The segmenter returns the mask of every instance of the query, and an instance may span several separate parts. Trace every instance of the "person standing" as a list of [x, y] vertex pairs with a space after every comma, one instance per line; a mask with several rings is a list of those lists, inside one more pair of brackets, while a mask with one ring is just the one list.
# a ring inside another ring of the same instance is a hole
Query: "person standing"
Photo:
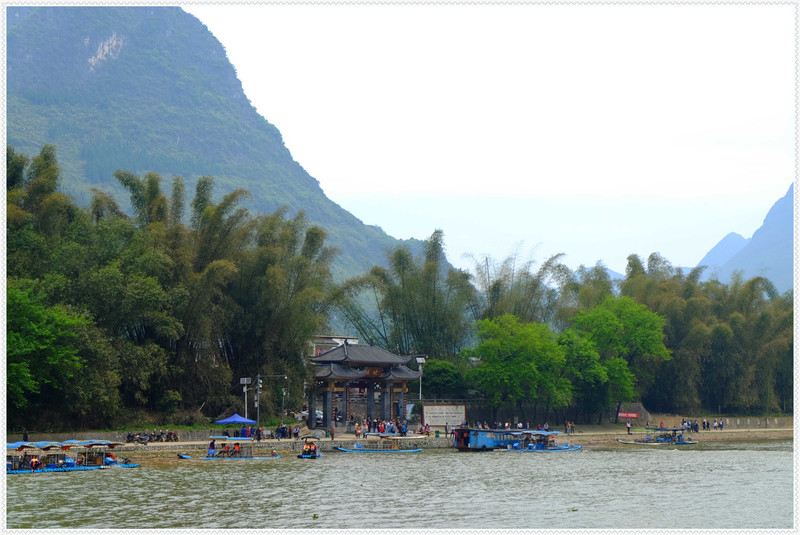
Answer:
[[23, 442], [27, 442], [29, 441], [28, 432], [26, 428], [24, 428], [22, 438]]
[[334, 440], [334, 426], [332, 425], [331, 424], [329, 432], [330, 431], [331, 440]]

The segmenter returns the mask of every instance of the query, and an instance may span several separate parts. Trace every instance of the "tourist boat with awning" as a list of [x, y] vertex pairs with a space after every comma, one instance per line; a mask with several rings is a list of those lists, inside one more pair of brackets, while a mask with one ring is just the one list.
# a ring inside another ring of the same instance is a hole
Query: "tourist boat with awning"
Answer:
[[[225, 435], [220, 436], [212, 436], [211, 439], [215, 441], [215, 449], [213, 455], [210, 449], [207, 455], [197, 458], [203, 460], [269, 460], [281, 458], [273, 449], [269, 456], [264, 456], [256, 455], [254, 451], [253, 441], [251, 437], [232, 437]], [[179, 454], [179, 458], [188, 459], [194, 458], [184, 454]], [[222, 442], [222, 447], [216, 444], [216, 442]]]
[[[91, 439], [87, 440], [69, 440], [62, 442], [43, 441], [35, 442], [17, 442], [7, 444], [7, 474], [83, 471], [116, 467], [121, 468], [131, 468], [138, 467], [140, 463], [131, 463], [129, 459], [125, 458], [118, 460], [111, 450], [122, 443]], [[70, 457], [69, 453], [76, 453]]]
[[369, 440], [363, 443], [359, 442], [354, 443], [352, 448], [348, 448], [337, 446], [335, 450], [348, 453], [414, 453], [421, 452], [422, 448], [405, 448], [401, 447], [401, 438], [395, 434], [379, 435], [379, 441]]
[[583, 446], [569, 443], [558, 444], [557, 435], [562, 433], [559, 431], [525, 430], [523, 431], [511, 431], [511, 435], [518, 438], [518, 441], [512, 443], [507, 445], [505, 451], [542, 452], [552, 452], [575, 451], [580, 450]]
[[505, 429], [482, 429], [466, 427], [458, 427], [453, 429], [454, 441], [454, 447], [461, 451], [491, 451], [497, 449], [505, 449], [510, 445], [519, 440], [518, 436], [515, 436], [513, 431]]
[[687, 435], [683, 429], [679, 428], [651, 427], [646, 427], [644, 435], [634, 438], [618, 438], [617, 441], [623, 444], [657, 446], [675, 446], [696, 445], [698, 441]]

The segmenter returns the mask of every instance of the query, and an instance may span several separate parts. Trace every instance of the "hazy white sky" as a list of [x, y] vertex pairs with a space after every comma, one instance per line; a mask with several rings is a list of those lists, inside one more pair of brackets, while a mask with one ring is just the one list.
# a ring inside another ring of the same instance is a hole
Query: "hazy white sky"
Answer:
[[438, 228], [443, 229], [448, 257], [457, 267], [472, 267], [465, 254], [501, 261], [515, 252], [538, 263], [562, 251], [569, 266], [593, 265], [599, 260], [623, 274], [628, 254], [659, 252], [676, 266], [693, 266], [731, 230], [750, 238], [774, 202], [786, 193], [795, 176], [795, 5], [692, 5], [544, 5], [278, 5], [218, 4], [184, 5], [222, 42], [251, 102], [281, 133], [294, 158], [320, 183], [326, 195], [366, 223], [380, 226], [391, 236], [425, 238]]

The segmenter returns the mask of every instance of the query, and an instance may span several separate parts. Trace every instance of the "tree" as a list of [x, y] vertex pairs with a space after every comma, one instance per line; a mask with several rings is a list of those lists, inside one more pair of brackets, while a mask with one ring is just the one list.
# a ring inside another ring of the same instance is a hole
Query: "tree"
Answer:
[[428, 359], [424, 367], [423, 388], [426, 396], [440, 399], [445, 398], [455, 398], [463, 396], [466, 387], [463, 375], [454, 363], [448, 361], [436, 359]]
[[503, 261], [498, 269], [488, 257], [482, 262], [475, 262], [476, 282], [483, 292], [480, 303], [480, 317], [490, 319], [505, 314], [515, 315], [522, 321], [529, 321], [547, 323], [557, 316], [558, 294], [557, 287], [565, 284], [573, 279], [572, 271], [560, 262], [564, 254], [557, 254], [550, 257], [535, 272], [533, 259], [521, 263], [518, 254], [514, 254]]
[[[469, 315], [475, 301], [474, 289], [469, 283], [469, 274], [444, 266], [443, 233], [437, 229], [424, 244], [424, 259], [415, 259], [407, 247], [398, 247], [389, 253], [389, 269], [378, 266], [373, 267], [367, 275], [346, 281], [340, 288], [341, 296], [336, 306], [366, 341], [398, 354], [425, 354], [438, 358], [455, 360], [456, 356], [469, 342], [471, 331]], [[374, 313], [370, 309], [370, 299], [374, 300]]]
[[[599, 305], [591, 310], [578, 313], [573, 320], [571, 329], [592, 343], [608, 373], [609, 381], [606, 385], [609, 401], [617, 402], [618, 409], [622, 402], [631, 401], [634, 395], [643, 396], [652, 383], [657, 364], [670, 358], [670, 354], [664, 343], [664, 319], [628, 297], [617, 298], [608, 297]], [[635, 391], [630, 387], [635, 384]]]
[[[285, 219], [285, 210], [256, 218], [254, 234], [254, 247], [243, 250], [237, 255], [238, 273], [231, 279], [228, 289], [234, 312], [227, 334], [228, 343], [231, 348], [231, 366], [234, 372], [246, 377], [258, 373], [288, 376], [289, 400], [299, 404], [302, 398], [304, 382], [314, 380], [307, 373], [305, 360], [309, 340], [324, 328], [331, 303], [331, 283], [330, 265], [336, 253], [334, 249], [325, 246], [325, 232], [318, 227], [309, 225], [302, 211], [291, 219]], [[276, 390], [273, 398], [267, 400], [266, 410], [276, 413], [281, 404], [282, 393]]]
[[[46, 307], [33, 295], [31, 287], [10, 280], [7, 291], [7, 382], [9, 406], [18, 409], [26, 408], [36, 394], [47, 394], [46, 387], [52, 390], [62, 390], [81, 368], [81, 361], [76, 346], [76, 330], [88, 323], [85, 319], [72, 314], [62, 307]], [[39, 401], [45, 404], [50, 400], [44, 398]]]
[[597, 415], [607, 408], [610, 401], [606, 387], [609, 381], [609, 372], [607, 368], [601, 361], [600, 355], [594, 345], [587, 337], [579, 335], [577, 331], [569, 329], [558, 335], [558, 343], [564, 349], [565, 357], [564, 376], [571, 382], [573, 389], [573, 402], [576, 413], [573, 419], [578, 420], [578, 410], [582, 410], [586, 415]]
[[478, 359], [479, 365], [468, 373], [467, 377], [484, 395], [489, 405], [495, 410], [506, 404], [521, 409], [524, 402], [541, 401], [548, 408], [558, 409], [565, 407], [571, 399], [572, 389], [570, 383], [563, 375], [565, 360], [564, 350], [556, 342], [554, 334], [543, 324], [531, 322], [522, 323], [513, 315], [506, 314], [492, 320], [486, 319], [478, 322], [479, 344], [473, 349], [464, 350], [461, 355], [466, 359]]

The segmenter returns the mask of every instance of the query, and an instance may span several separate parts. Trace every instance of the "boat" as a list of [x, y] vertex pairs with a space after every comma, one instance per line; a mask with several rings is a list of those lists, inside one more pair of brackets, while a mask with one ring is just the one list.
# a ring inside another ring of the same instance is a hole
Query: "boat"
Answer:
[[646, 427], [644, 436], [636, 438], [625, 438], [627, 439], [618, 438], [617, 441], [623, 444], [659, 446], [693, 445], [699, 442], [690, 436], [684, 434], [684, 430], [680, 428]]
[[[211, 439], [215, 441], [223, 441], [223, 448], [208, 449], [208, 455], [197, 458], [203, 460], [220, 460], [224, 459], [235, 460], [268, 460], [280, 458], [273, 449], [270, 456], [258, 456], [254, 454], [253, 442], [251, 437], [231, 437], [225, 435], [221, 436], [212, 436]], [[182, 458], [193, 458], [189, 456], [178, 456]], [[233, 441], [233, 446], [228, 445]]]
[[454, 446], [460, 451], [491, 451], [497, 449], [507, 449], [508, 446], [519, 441], [519, 437], [513, 433], [518, 433], [520, 432], [503, 429], [484, 429], [465, 427], [458, 427], [453, 429], [454, 441]]
[[[62, 442], [43, 441], [37, 442], [19, 442], [7, 444], [7, 474], [61, 472], [82, 471], [112, 468], [131, 468], [138, 467], [140, 463], [132, 463], [126, 457], [118, 461], [111, 450], [122, 443], [91, 439], [89, 440], [70, 440]], [[70, 450], [74, 448], [75, 457], [69, 456]]]
[[387, 435], [379, 435], [379, 441], [368, 440], [366, 444], [358, 443], [354, 443], [352, 448], [346, 448], [338, 446], [335, 449], [342, 452], [351, 453], [414, 453], [421, 452], [422, 448], [400, 448], [401, 439], [395, 434], [389, 434]]
[[558, 431], [543, 431], [539, 430], [527, 431], [511, 432], [511, 434], [522, 440], [507, 445], [505, 451], [544, 452], [569, 451], [576, 451], [581, 449], [582, 445], [571, 444], [567, 443], [559, 444], [555, 438], [562, 432]]
[[321, 458], [323, 455], [319, 449], [314, 441], [319, 440], [319, 436], [311, 435], [300, 437], [300, 438], [304, 439], [304, 444], [300, 454], [297, 455], [298, 458], [307, 459], [314, 459]]

